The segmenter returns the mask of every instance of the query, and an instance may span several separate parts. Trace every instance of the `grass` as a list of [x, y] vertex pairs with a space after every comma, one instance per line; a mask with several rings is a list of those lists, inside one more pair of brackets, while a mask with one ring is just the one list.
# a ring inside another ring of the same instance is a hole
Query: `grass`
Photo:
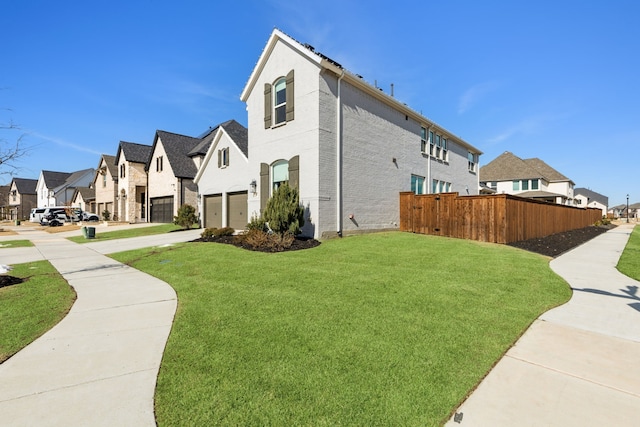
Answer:
[[173, 224], [162, 224], [162, 225], [143, 227], [134, 227], [127, 229], [104, 232], [96, 232], [94, 239], [87, 239], [83, 236], [74, 236], [67, 239], [77, 243], [85, 243], [99, 241], [145, 236], [150, 235], [162, 234], [182, 229], [181, 227]]
[[640, 226], [635, 226], [633, 231], [621, 256], [618, 263], [617, 268], [620, 272], [636, 280], [640, 281]]
[[10, 275], [26, 279], [23, 283], [0, 288], [0, 363], [4, 361], [51, 328], [65, 316], [75, 300], [75, 292], [47, 260], [14, 265]]
[[193, 243], [117, 254], [115, 258], [169, 282], [177, 291], [179, 306], [163, 359], [156, 390], [156, 415], [159, 426], [188, 425], [440, 425], [539, 314], [570, 299], [570, 288], [550, 270], [546, 257], [504, 246], [405, 233], [381, 233], [326, 241], [312, 250], [270, 254], [251, 252], [223, 244]]
[[29, 240], [9, 240], [5, 241], [0, 242], [0, 248], [10, 248], [25, 247], [29, 247], [33, 246], [33, 243]]

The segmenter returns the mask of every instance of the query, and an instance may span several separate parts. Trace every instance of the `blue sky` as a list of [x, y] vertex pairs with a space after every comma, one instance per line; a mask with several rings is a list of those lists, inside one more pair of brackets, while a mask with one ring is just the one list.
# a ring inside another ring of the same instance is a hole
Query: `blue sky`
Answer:
[[[640, 201], [640, 25], [640, 1], [466, 1], [399, 0], [391, 2], [335, 0], [294, 2], [281, 0], [220, 2], [206, 1], [26, 1], [3, 4], [0, 20], [4, 40], [0, 64], [0, 123], [18, 123], [32, 152], [19, 163], [18, 177], [37, 178], [40, 170], [73, 171], [97, 166], [101, 153], [115, 155], [120, 140], [151, 145], [156, 129], [194, 136], [230, 118], [247, 125], [246, 107], [238, 98], [274, 26], [307, 44], [388, 91], [393, 82], [395, 97], [483, 151], [482, 165], [508, 150], [522, 158], [539, 157], [577, 184], [608, 196], [610, 206]], [[13, 142], [20, 133], [3, 131], [0, 137]], [[12, 179], [3, 175], [0, 184]]]

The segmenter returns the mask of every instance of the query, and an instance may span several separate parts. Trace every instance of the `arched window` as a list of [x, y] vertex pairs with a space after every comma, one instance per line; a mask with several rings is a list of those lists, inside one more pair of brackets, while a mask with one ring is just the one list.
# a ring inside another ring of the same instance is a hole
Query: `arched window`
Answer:
[[282, 123], [286, 121], [286, 94], [287, 90], [286, 85], [286, 78], [282, 78], [278, 80], [274, 86], [274, 107], [275, 125]]
[[281, 184], [289, 182], [289, 162], [285, 160], [280, 160], [275, 162], [272, 166], [272, 171], [271, 175], [272, 179], [272, 183], [271, 187], [273, 192], [278, 189]]

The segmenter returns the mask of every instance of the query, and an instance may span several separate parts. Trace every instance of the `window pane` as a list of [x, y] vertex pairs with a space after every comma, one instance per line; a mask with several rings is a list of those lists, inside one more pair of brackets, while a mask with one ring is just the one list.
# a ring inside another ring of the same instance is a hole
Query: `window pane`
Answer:
[[513, 181], [513, 190], [517, 191], [518, 189], [519, 191], [519, 183], [521, 182], [517, 181]]
[[421, 129], [421, 139], [426, 140], [426, 130], [423, 126]]
[[275, 182], [279, 182], [288, 181], [289, 177], [288, 168], [288, 163], [286, 162], [281, 162], [283, 163], [278, 163], [273, 166], [273, 181]]
[[276, 83], [275, 88], [275, 104], [276, 106], [286, 102], [286, 80], [282, 79]]
[[434, 179], [432, 183], [432, 193], [437, 193], [437, 187], [438, 181]]
[[439, 135], [436, 135], [436, 144], [439, 148], [441, 146], [440, 137]]
[[539, 181], [537, 179], [533, 179], [535, 180], [532, 180], [531, 185], [531, 189], [534, 190], [538, 190], [538, 185]]
[[528, 190], [529, 188], [529, 181], [527, 180], [522, 180], [522, 190]]
[[286, 107], [287, 106], [283, 105], [281, 106], [276, 108], [275, 111], [275, 123], [278, 124], [286, 121]]

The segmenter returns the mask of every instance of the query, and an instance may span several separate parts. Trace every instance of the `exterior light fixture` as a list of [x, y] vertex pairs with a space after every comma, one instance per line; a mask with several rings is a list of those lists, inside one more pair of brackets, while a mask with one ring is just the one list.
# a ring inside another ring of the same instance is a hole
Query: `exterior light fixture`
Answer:
[[250, 183], [250, 190], [252, 194], [256, 194], [257, 192], [257, 183], [255, 179], [253, 179]]

